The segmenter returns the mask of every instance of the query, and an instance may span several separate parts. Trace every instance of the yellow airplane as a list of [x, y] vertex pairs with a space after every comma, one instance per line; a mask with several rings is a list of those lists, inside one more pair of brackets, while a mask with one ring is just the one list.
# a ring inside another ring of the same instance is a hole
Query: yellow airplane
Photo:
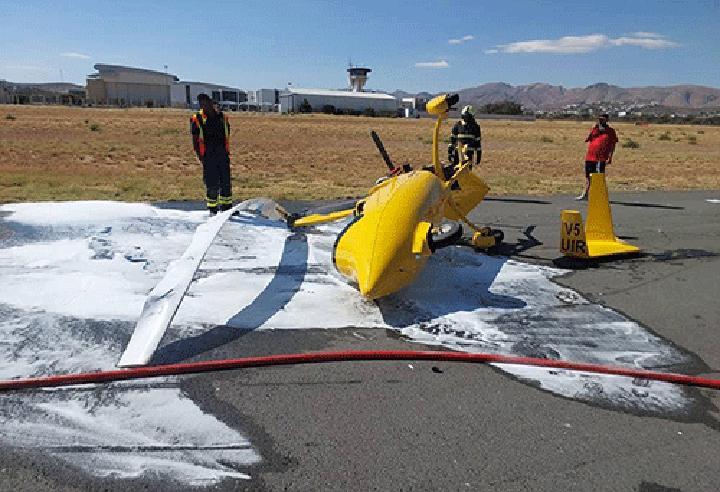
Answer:
[[438, 143], [441, 125], [452, 106], [458, 102], [459, 96], [445, 94], [432, 99], [427, 105], [427, 111], [436, 116], [432, 148], [432, 165], [415, 171], [408, 164], [400, 168], [392, 163], [377, 135], [372, 131], [373, 138], [390, 171], [387, 177], [381, 179], [369, 192], [367, 197], [358, 201], [354, 208], [324, 215], [316, 214], [301, 217], [286, 215], [289, 225], [294, 228], [328, 222], [352, 216], [352, 220], [339, 235], [334, 245], [333, 260], [338, 271], [357, 285], [362, 295], [370, 299], [376, 299], [393, 293], [412, 283], [424, 267], [429, 258], [436, 249], [456, 243], [462, 237], [462, 221], [474, 231], [471, 244], [478, 248], [489, 248], [503, 240], [503, 232], [484, 227], [479, 227], [468, 220], [466, 215], [483, 200], [489, 189], [485, 182], [473, 172], [469, 161], [463, 161], [457, 166], [443, 166], [439, 160]]

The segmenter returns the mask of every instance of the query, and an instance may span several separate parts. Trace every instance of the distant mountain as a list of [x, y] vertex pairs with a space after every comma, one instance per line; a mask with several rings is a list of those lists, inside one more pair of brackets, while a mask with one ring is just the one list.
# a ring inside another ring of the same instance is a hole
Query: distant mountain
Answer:
[[[582, 88], [569, 88], [543, 83], [515, 86], [501, 82], [497, 82], [453, 91], [459, 93], [461, 104], [471, 104], [478, 106], [507, 100], [523, 105], [526, 109], [539, 110], [550, 110], [559, 109], [571, 104], [624, 103], [653, 104], [665, 107], [700, 110], [720, 107], [720, 89], [695, 85], [681, 85], [662, 87], [657, 86], [625, 88], [605, 83], [598, 83]], [[401, 91], [395, 91], [394, 95], [401, 94], [406, 98], [412, 95]], [[429, 94], [423, 92], [421, 97]]]

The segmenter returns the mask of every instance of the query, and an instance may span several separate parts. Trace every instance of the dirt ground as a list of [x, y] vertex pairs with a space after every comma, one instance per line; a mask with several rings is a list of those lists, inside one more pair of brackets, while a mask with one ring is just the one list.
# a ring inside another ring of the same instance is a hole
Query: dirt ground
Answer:
[[[47, 106], [5, 106], [0, 106], [0, 202], [81, 199], [148, 200], [199, 199], [204, 196], [200, 165], [193, 154], [189, 134], [189, 111], [165, 109], [90, 109]], [[234, 195], [238, 198], [261, 196], [291, 199], [339, 198], [362, 195], [385, 169], [368, 133], [373, 129], [379, 133], [393, 159], [399, 163], [408, 162], [416, 166], [429, 164], [433, 121], [429, 119], [398, 119], [343, 116], [230, 113]], [[584, 140], [591, 122], [545, 121], [529, 122], [482, 120], [484, 157], [478, 172], [489, 182], [492, 194], [542, 194], [578, 192], [583, 181]], [[642, 126], [613, 122], [621, 142], [607, 176], [612, 190], [720, 189], [720, 127], [673, 125]], [[452, 122], [446, 122], [442, 137], [446, 141]], [[446, 142], [441, 143], [441, 156], [445, 155]], [[631, 139], [638, 147], [626, 146]]]

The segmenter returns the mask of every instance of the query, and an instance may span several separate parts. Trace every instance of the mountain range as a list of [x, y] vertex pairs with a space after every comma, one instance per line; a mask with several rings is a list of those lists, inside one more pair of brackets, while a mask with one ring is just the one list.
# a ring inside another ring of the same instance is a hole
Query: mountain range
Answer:
[[[461, 104], [472, 104], [477, 106], [504, 101], [510, 101], [520, 104], [527, 109], [538, 110], [556, 110], [572, 104], [587, 105], [602, 103], [627, 103], [650, 104], [671, 108], [695, 110], [720, 108], [720, 89], [696, 85], [656, 86], [625, 88], [605, 83], [598, 83], [582, 88], [566, 88], [562, 86], [539, 83], [515, 86], [502, 82], [495, 82], [453, 91], [459, 94]], [[399, 97], [433, 97], [428, 93], [410, 94], [403, 91], [395, 91], [394, 96]]]
[[[600, 103], [654, 105], [663, 108], [681, 109], [690, 111], [715, 110], [720, 109], [720, 88], [695, 85], [654, 86], [625, 88], [605, 83], [598, 83], [582, 88], [566, 88], [562, 86], [540, 83], [514, 86], [503, 82], [492, 82], [473, 87], [451, 91], [460, 95], [460, 105], [471, 104], [479, 107], [487, 104], [508, 101], [520, 104], [527, 110], [557, 110], [569, 105], [591, 105]], [[59, 82], [51, 83], [17, 83], [2, 81], [6, 85], [33, 87], [46, 90], [64, 92], [74, 89], [85, 89], [77, 84]], [[414, 93], [398, 90], [392, 93], [397, 98], [405, 97], [432, 98], [433, 94], [426, 92]]]

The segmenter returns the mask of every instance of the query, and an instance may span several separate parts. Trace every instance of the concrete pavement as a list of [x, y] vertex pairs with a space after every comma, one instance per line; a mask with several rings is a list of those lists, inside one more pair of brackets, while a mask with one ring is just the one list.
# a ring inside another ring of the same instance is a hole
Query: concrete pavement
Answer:
[[[218, 490], [691, 490], [715, 490], [720, 479], [718, 392], [688, 389], [698, 403], [688, 415], [631, 414], [555, 396], [487, 366], [429, 363], [373, 362], [270, 368], [193, 376], [183, 379], [182, 388], [204, 410], [247, 435], [264, 460], [245, 470], [252, 480], [226, 480], [212, 488]], [[720, 205], [705, 201], [720, 195], [713, 192], [665, 193], [612, 194], [616, 233], [643, 248], [644, 254], [637, 258], [582, 264], [559, 259], [560, 209], [579, 207], [571, 197], [499, 197], [489, 199], [477, 209], [472, 219], [505, 230], [507, 244], [500, 250], [520, 260], [572, 268], [558, 282], [618, 311], [685, 351], [694, 354], [684, 372], [720, 377], [720, 345], [716, 331], [720, 322]], [[248, 332], [236, 340], [201, 356], [208, 358], [339, 349], [422, 349], [391, 331], [347, 329], [339, 330]], [[41, 455], [5, 447], [2, 451], [1, 490], [138, 490], [177, 490], [177, 485], [148, 478], [127, 481], [91, 478]]]

